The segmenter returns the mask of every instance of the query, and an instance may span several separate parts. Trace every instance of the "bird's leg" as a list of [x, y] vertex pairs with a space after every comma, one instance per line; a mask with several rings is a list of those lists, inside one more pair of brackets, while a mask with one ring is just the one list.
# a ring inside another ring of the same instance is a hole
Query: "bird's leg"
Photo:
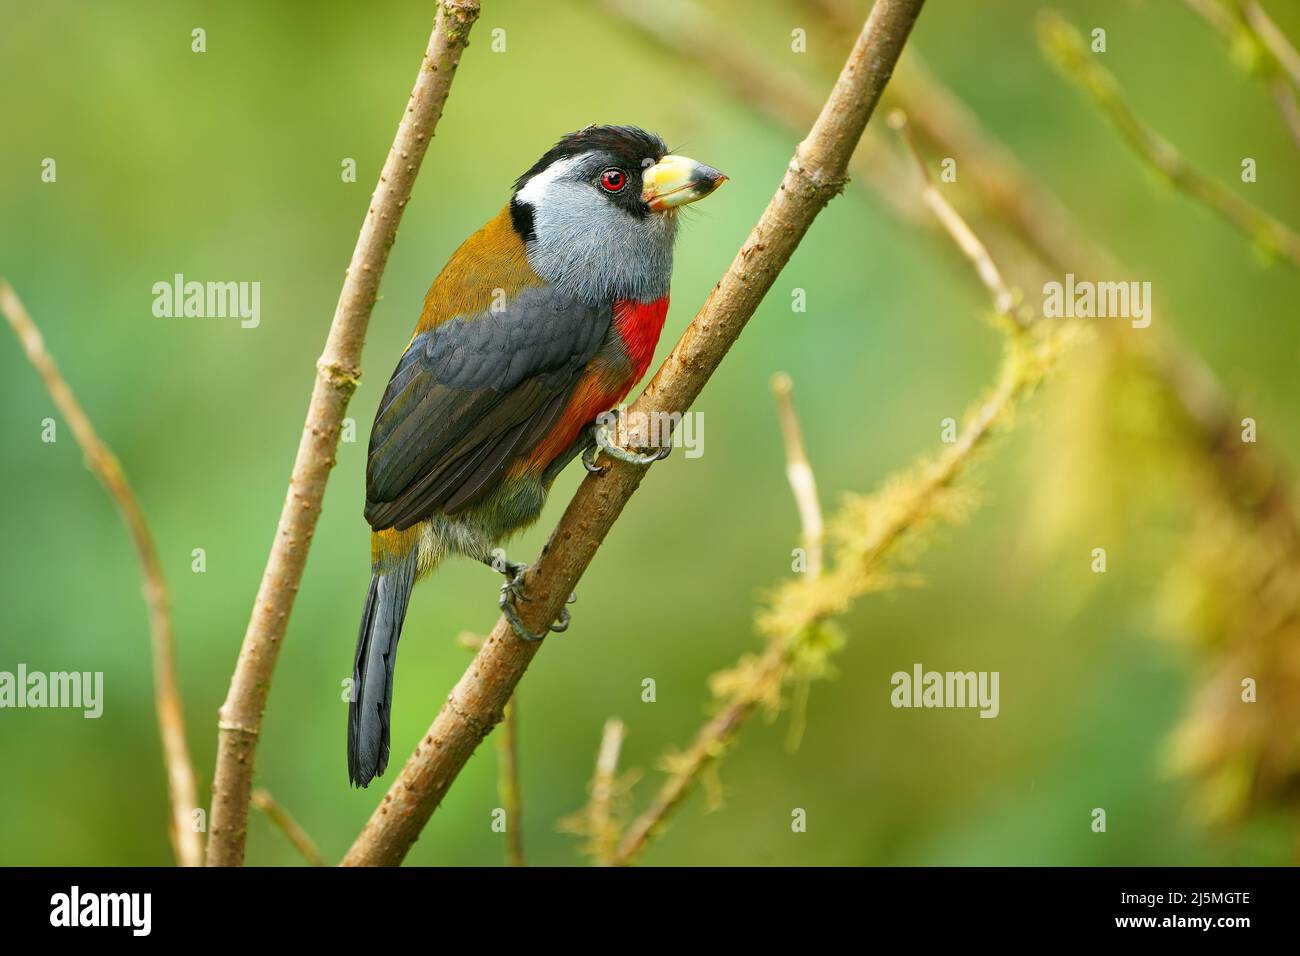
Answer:
[[524, 573], [528, 567], [527, 563], [511, 561], [506, 557], [502, 549], [496, 548], [487, 556], [481, 559], [482, 563], [506, 578], [506, 585], [510, 590], [512, 596], [520, 600], [528, 600], [523, 592], [522, 581]]
[[[533, 633], [524, 625], [515, 608], [515, 601], [530, 601], [524, 589], [523, 580], [528, 564], [510, 561], [498, 549], [493, 555], [483, 559], [483, 563], [505, 576], [498, 603], [503, 615], [520, 638], [531, 643], [542, 641], [548, 632], [560, 633], [568, 629], [571, 617], [567, 608], [561, 608], [558, 618], [540, 633]], [[575, 603], [577, 594], [571, 594], [567, 603]]]

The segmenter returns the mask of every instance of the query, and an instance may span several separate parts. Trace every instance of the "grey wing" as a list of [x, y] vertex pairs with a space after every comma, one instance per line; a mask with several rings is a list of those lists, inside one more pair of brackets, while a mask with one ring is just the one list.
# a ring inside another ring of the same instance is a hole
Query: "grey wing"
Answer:
[[567, 405], [574, 388], [608, 332], [612, 315], [610, 306], [590, 306], [559, 295], [547, 287], [527, 287], [501, 311], [457, 317], [417, 336], [404, 354], [383, 396], [370, 438], [365, 516], [374, 529], [405, 529], [437, 512], [452, 514], [476, 502], [496, 486], [509, 465], [544, 439]]

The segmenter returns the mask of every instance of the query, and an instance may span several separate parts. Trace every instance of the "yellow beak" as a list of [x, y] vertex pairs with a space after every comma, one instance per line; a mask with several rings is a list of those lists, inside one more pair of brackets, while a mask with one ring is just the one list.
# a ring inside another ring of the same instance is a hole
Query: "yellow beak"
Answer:
[[719, 171], [683, 156], [668, 155], [644, 170], [642, 178], [643, 186], [642, 199], [652, 211], [661, 212], [699, 200], [709, 195], [728, 178]]

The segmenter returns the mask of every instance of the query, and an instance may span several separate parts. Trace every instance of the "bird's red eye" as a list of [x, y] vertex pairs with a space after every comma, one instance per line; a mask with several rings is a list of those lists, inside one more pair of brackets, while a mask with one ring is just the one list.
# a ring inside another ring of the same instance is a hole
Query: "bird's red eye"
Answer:
[[603, 189], [609, 192], [614, 193], [618, 192], [626, 185], [626, 175], [621, 169], [615, 168], [610, 168], [603, 171], [600, 178], [600, 183]]

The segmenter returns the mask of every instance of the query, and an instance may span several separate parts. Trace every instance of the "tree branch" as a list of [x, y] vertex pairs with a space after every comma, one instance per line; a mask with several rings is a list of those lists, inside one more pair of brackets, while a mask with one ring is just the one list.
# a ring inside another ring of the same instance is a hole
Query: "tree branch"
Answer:
[[112, 497], [131, 536], [139, 561], [150, 622], [156, 709], [170, 801], [169, 835], [178, 864], [185, 866], [201, 866], [203, 849], [200, 834], [193, 826], [192, 815], [197, 806], [196, 782], [185, 734], [183, 712], [175, 671], [174, 643], [169, 596], [154, 540], [142, 511], [116, 457], [100, 439], [48, 351], [39, 330], [8, 282], [0, 279], [0, 307], [81, 448], [88, 468], [95, 474]]
[[[924, 0], [877, 0], [840, 77], [806, 139], [799, 145], [778, 190], [735, 259], [662, 367], [629, 411], [628, 421], [655, 421], [657, 415], [685, 412], [706, 384], [822, 208], [843, 188], [848, 161], [890, 76]], [[344, 865], [394, 865], [401, 862], [472, 752], [501, 717], [501, 710], [540, 645], [520, 641], [503, 618], [499, 620], [483, 647], [345, 857]], [[527, 627], [535, 630], [552, 622], [645, 473], [645, 469], [611, 459], [600, 476], [587, 476], [524, 582], [530, 598], [519, 614]], [[647, 436], [632, 435], [632, 447], [647, 448]]]
[[273, 672], [302, 575], [337, 447], [341, 423], [360, 374], [360, 358], [366, 332], [388, 256], [427, 147], [432, 139], [463, 51], [479, 11], [478, 0], [440, 0], [433, 31], [411, 96], [385, 163], [349, 265], [323, 353], [317, 363], [317, 375], [280, 520], [225, 702], [219, 712], [219, 735], [207, 860], [209, 865], [234, 866], [243, 864], [248, 810], [256, 746]]
[[1040, 38], [1046, 54], [1083, 88], [1141, 158], [1176, 187], [1214, 212], [1248, 238], [1267, 254], [1275, 256], [1295, 268], [1300, 268], [1300, 237], [1289, 227], [1191, 166], [1175, 147], [1140, 120], [1122, 97], [1115, 77], [1091, 57], [1078, 31], [1056, 13], [1044, 13], [1040, 18]]

